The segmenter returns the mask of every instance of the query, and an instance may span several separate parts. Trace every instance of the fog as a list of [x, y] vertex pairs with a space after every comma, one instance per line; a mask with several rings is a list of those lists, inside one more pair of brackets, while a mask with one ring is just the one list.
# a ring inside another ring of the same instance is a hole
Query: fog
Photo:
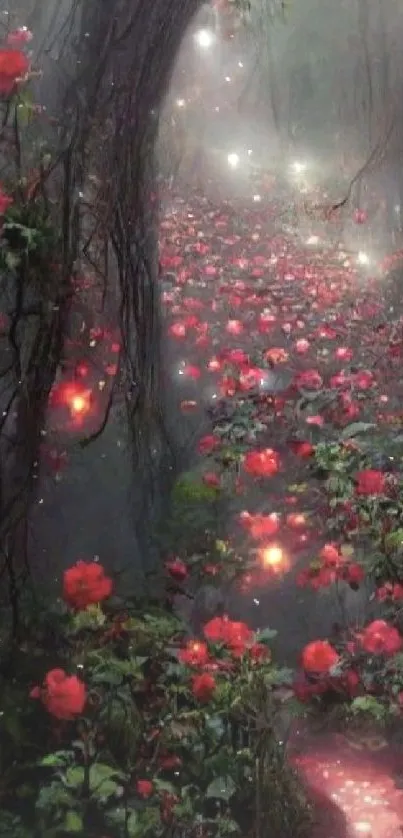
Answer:
[[[340, 214], [338, 233], [346, 247], [360, 249], [362, 245], [350, 223], [353, 206], [368, 212], [367, 232], [378, 249], [387, 249], [401, 231], [402, 178], [401, 171], [403, 107], [401, 100], [400, 46], [403, 26], [398, 2], [356, 0], [334, 4], [329, 0], [311, 0], [307, 3], [295, 0], [285, 9], [271, 0], [253, 0], [250, 10], [234, 19], [232, 3], [216, 3], [216, 11], [206, 6], [196, 18], [179, 55], [162, 122], [160, 138], [160, 161], [164, 171], [189, 183], [199, 178], [210, 193], [250, 195], [255, 171], [261, 167], [277, 176], [277, 186], [298, 185], [302, 200], [311, 208], [321, 202], [331, 206], [344, 200], [351, 188], [350, 201]], [[303, 167], [303, 176], [296, 177], [295, 162]], [[299, 220], [306, 226], [306, 211]]]
[[[295, 0], [286, 11], [266, 0], [255, 0], [243, 20], [222, 9], [204, 7], [195, 19], [183, 43], [161, 117], [158, 155], [163, 217], [186, 215], [186, 202], [197, 200], [195, 234], [213, 243], [215, 232], [208, 229], [208, 214], [225, 200], [232, 200], [241, 225], [247, 231], [247, 213], [263, 204], [268, 211], [267, 239], [276, 232], [304, 245], [308, 259], [319, 260], [323, 247], [340, 252], [340, 263], [361, 266], [360, 284], [377, 274], [376, 260], [400, 246], [402, 184], [399, 162], [403, 144], [403, 106], [399, 92], [399, 42], [403, 27], [397, 2], [346, 2], [335, 5], [329, 0]], [[136, 569], [149, 567], [158, 545], [153, 533], [140, 547], [132, 520], [140, 508], [142, 489], [133, 479], [126, 432], [117, 407], [111, 413], [107, 429], [94, 444], [83, 450], [78, 444], [87, 427], [57, 436], [57, 449], [68, 453], [68, 465], [60, 470], [44, 468], [34, 515], [33, 544], [36, 564], [52, 584], [58, 584], [61, 570], [78, 557], [96, 556], [135, 585]], [[213, 385], [203, 380], [196, 385], [182, 375], [185, 363], [199, 363], [196, 346], [190, 355], [172, 341], [163, 343], [171, 419], [185, 467], [194, 462], [194, 439], [210, 427], [206, 410], [216, 396]], [[294, 578], [284, 583], [279, 600], [277, 587], [261, 610], [264, 621], [276, 600], [276, 622], [286, 653], [293, 655], [303, 635], [316, 636], [335, 618], [326, 602], [313, 613], [310, 594], [296, 597]], [[198, 410], [177, 423], [177, 408], [181, 401], [197, 398]], [[345, 595], [354, 620], [362, 617], [362, 599], [348, 590]], [[271, 392], [281, 391], [290, 373], [286, 370], [270, 382]], [[194, 292], [209, 303], [215, 294], [203, 280]], [[96, 392], [100, 360], [92, 358], [89, 384]], [[175, 273], [162, 277], [162, 292], [174, 291]], [[254, 605], [244, 601], [248, 619], [255, 623]], [[103, 421], [102, 403], [89, 431]], [[226, 255], [223, 250], [218, 274], [224, 276]], [[47, 447], [54, 448], [54, 434], [48, 430]], [[365, 214], [365, 224], [357, 223], [356, 212]], [[289, 625], [289, 608], [294, 607], [293, 626]]]

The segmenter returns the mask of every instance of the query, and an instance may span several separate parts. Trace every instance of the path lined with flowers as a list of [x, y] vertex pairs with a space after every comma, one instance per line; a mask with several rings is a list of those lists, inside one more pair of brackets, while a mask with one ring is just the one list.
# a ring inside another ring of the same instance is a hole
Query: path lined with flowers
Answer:
[[[228, 542], [253, 559], [232, 602], [238, 615], [256, 629], [268, 625], [279, 632], [287, 652], [297, 654], [304, 645], [303, 668], [294, 688], [301, 701], [324, 689], [323, 682], [310, 679], [309, 673], [326, 674], [339, 663], [339, 654], [325, 638], [338, 612], [327, 599], [323, 608], [315, 605], [310, 593], [337, 583], [339, 596], [345, 605], [364, 581], [364, 571], [350, 550], [330, 539], [325, 522], [330, 514], [321, 487], [310, 467], [317, 443], [338, 441], [343, 433], [347, 447], [355, 445], [347, 430], [355, 423], [375, 424], [386, 429], [400, 424], [403, 383], [398, 371], [403, 349], [403, 334], [398, 313], [389, 311], [381, 273], [363, 275], [354, 260], [332, 247], [310, 249], [294, 235], [281, 230], [281, 208], [266, 198], [259, 205], [213, 207], [197, 195], [191, 202], [174, 201], [162, 224], [161, 267], [173, 375], [183, 386], [182, 410], [196, 425], [209, 415], [212, 428], [200, 438], [201, 474], [206, 485], [227, 489], [230, 474], [235, 495], [228, 527]], [[339, 735], [318, 742], [302, 731], [295, 739], [296, 761], [312, 790], [322, 816], [317, 835], [321, 838], [338, 838], [364, 835], [370, 838], [398, 838], [403, 827], [403, 799], [394, 779], [402, 772], [403, 760], [378, 736], [363, 741]], [[369, 654], [393, 654], [402, 647], [397, 630], [373, 620], [361, 637], [362, 648]], [[375, 450], [372, 465], [356, 473], [355, 493], [363, 498], [388, 492]], [[353, 666], [337, 675], [337, 689], [354, 696], [359, 679]], [[228, 466], [225, 450], [229, 437], [238, 454], [235, 467]], [[197, 689], [211, 690], [211, 675], [205, 674]], [[381, 266], [385, 270], [401, 257], [398, 253]], [[364, 222], [357, 210], [354, 221]]]

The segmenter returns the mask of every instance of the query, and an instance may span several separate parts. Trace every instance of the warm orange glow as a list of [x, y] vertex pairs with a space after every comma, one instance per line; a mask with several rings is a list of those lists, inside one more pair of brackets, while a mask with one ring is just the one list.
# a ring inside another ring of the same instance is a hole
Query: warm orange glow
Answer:
[[51, 396], [51, 405], [56, 407], [61, 406], [67, 408], [70, 414], [71, 418], [77, 421], [81, 421], [85, 416], [91, 412], [92, 404], [92, 394], [90, 389], [85, 388], [78, 382], [62, 382], [53, 389]]
[[277, 545], [273, 545], [268, 547], [262, 548], [258, 551], [259, 560], [264, 568], [270, 570], [275, 573], [281, 573], [288, 569], [289, 564], [288, 559], [281, 547]]
[[292, 513], [287, 516], [287, 524], [292, 528], [296, 529], [304, 527], [307, 524], [305, 515], [301, 513]]
[[76, 395], [72, 397], [69, 407], [72, 415], [81, 415], [87, 413], [90, 407], [90, 400], [87, 394], [83, 395]]

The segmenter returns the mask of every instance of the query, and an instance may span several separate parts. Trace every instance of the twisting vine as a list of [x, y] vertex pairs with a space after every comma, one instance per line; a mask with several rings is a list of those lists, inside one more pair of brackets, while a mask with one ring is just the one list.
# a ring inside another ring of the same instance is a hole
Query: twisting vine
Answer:
[[[42, 3], [32, 3], [28, 23], [38, 28], [35, 34], [36, 54], [29, 71], [32, 87], [43, 67], [43, 78], [36, 82], [39, 100], [48, 108], [37, 118], [40, 108], [24, 101], [26, 85], [19, 85], [1, 99], [0, 163], [7, 163], [7, 175], [1, 174], [12, 200], [2, 234], [8, 241], [8, 261], [1, 273], [3, 307], [10, 318], [0, 346], [0, 393], [2, 417], [0, 428], [0, 552], [3, 599], [12, 605], [14, 635], [18, 635], [19, 594], [30, 567], [27, 551], [29, 514], [33, 496], [49, 395], [58, 372], [70, 315], [74, 308], [74, 276], [87, 266], [96, 271], [117, 302], [122, 345], [120, 367], [133, 446], [136, 483], [142, 483], [143, 508], [132, 511], [146, 533], [145, 515], [150, 518], [156, 480], [160, 478], [162, 458], [167, 449], [160, 361], [160, 326], [158, 293], [157, 204], [155, 197], [154, 149], [158, 128], [158, 115], [182, 37], [201, 0], [89, 0], [49, 1], [45, 16]], [[29, 108], [29, 130], [23, 127], [22, 114]]]

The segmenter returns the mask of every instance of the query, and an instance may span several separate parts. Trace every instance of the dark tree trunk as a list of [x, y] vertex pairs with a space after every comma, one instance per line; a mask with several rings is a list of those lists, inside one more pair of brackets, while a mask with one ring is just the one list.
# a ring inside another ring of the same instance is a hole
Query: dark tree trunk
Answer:
[[[83, 271], [89, 263], [118, 298], [119, 322], [122, 338], [121, 369], [135, 454], [135, 480], [142, 483], [142, 500], [133, 511], [146, 547], [155, 503], [164, 492], [162, 477], [169, 441], [166, 432], [160, 361], [160, 320], [158, 290], [157, 212], [154, 159], [160, 110], [183, 36], [202, 0], [63, 0], [49, 0], [49, 4], [30, 3], [31, 20], [15, 20], [17, 25], [36, 24], [37, 65], [43, 68], [43, 79], [39, 87], [39, 101], [46, 101], [48, 114], [55, 119], [56, 129], [49, 128], [48, 140], [57, 163], [50, 186], [58, 198], [55, 206], [55, 223], [62, 227], [64, 246], [61, 282], [68, 282], [74, 270]], [[41, 300], [40, 351], [31, 330], [19, 330], [22, 354], [30, 343], [28, 363], [22, 370], [7, 426], [13, 425], [12, 437], [4, 421], [0, 438], [1, 498], [0, 560], [9, 568], [9, 590], [14, 598], [21, 567], [30, 567], [25, 555], [27, 524], [35, 486], [34, 477], [49, 391], [57, 373], [65, 332], [68, 295], [64, 284], [62, 306], [49, 317], [48, 300]], [[0, 410], [4, 410], [9, 390], [3, 387]]]

